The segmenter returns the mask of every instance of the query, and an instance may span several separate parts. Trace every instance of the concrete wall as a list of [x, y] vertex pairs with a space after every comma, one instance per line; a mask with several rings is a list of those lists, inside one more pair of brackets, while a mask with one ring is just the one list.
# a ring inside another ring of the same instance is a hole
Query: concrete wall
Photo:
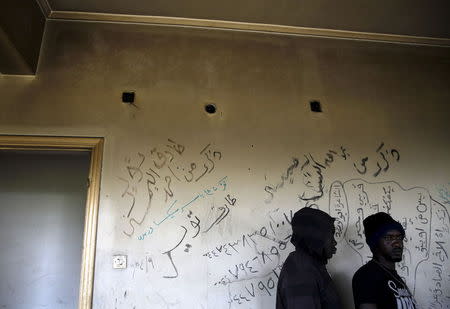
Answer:
[[[448, 273], [449, 231], [449, 113], [450, 55], [448, 49], [362, 42], [137, 25], [127, 25], [48, 21], [37, 76], [30, 78], [0, 76], [0, 133], [106, 137], [100, 204], [94, 298], [94, 308], [272, 308], [278, 269], [292, 247], [288, 242], [290, 213], [304, 206], [318, 207], [342, 218], [338, 252], [329, 266], [347, 308], [351, 307], [351, 275], [369, 257], [357, 222], [377, 209], [390, 212], [406, 225], [410, 238], [405, 262], [398, 271], [414, 289], [418, 300], [425, 308], [433, 308], [440, 302], [449, 306], [450, 277], [432, 280], [439, 270], [433, 269], [433, 263], [443, 264], [441, 271]], [[114, 254], [127, 254], [129, 264], [126, 270], [113, 270], [111, 264]], [[135, 107], [121, 103], [121, 93], [127, 90], [136, 91]], [[311, 113], [309, 106], [311, 99], [322, 102], [323, 113]], [[204, 104], [216, 103], [217, 114], [205, 114]], [[337, 192], [344, 192], [347, 197], [342, 210], [336, 200]], [[365, 205], [358, 202], [363, 191], [367, 194]], [[446, 229], [440, 238], [435, 229]]]

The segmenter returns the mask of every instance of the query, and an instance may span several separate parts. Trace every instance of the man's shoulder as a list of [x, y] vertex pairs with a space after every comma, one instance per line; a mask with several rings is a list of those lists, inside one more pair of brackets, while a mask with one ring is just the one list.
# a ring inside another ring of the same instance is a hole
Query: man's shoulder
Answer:
[[353, 277], [353, 281], [356, 281], [362, 279], [369, 279], [374, 280], [381, 277], [381, 271], [373, 261], [369, 261], [369, 262], [359, 268], [355, 273]]
[[284, 265], [291, 266], [292, 268], [301, 269], [313, 269], [315, 268], [315, 264], [312, 258], [310, 257], [304, 253], [299, 251], [294, 251], [290, 253], [285, 262]]
[[289, 254], [283, 265], [282, 270], [285, 276], [295, 277], [299, 280], [304, 280], [301, 278], [306, 278], [306, 277], [311, 279], [315, 277], [320, 277], [320, 272], [317, 263], [313, 259], [301, 252], [295, 251]]

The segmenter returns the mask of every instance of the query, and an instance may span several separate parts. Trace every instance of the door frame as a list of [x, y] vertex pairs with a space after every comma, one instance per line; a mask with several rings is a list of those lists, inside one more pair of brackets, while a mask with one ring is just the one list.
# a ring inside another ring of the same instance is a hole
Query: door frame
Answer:
[[80, 280], [80, 284], [78, 306], [79, 309], [92, 309], [93, 287], [97, 228], [100, 186], [104, 139], [100, 137], [64, 137], [42, 136], [8, 135], [0, 135], [0, 149], [5, 150], [22, 150], [31, 151], [35, 150], [58, 151], [86, 151], [91, 153], [88, 181], [88, 186], [86, 203], [84, 225]]

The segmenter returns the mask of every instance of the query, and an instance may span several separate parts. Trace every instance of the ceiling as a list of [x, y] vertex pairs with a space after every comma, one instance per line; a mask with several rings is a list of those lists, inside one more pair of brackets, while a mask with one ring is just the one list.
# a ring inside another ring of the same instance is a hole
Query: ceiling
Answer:
[[421, 45], [429, 45], [450, 47], [450, 0], [444, 0], [265, 0], [125, 0], [2, 0], [0, 7], [0, 73], [34, 75], [36, 71], [42, 37], [46, 20], [79, 20], [160, 24], [177, 26], [265, 32], [291, 35], [310, 36]]
[[83, 0], [47, 0], [51, 11], [88, 12], [112, 14], [126, 14], [144, 16], [158, 16], [216, 20], [282, 25], [300, 27], [334, 29], [340, 30], [415, 36], [450, 38], [450, 0], [390, 0], [386, 1], [364, 0], [219, 0]]

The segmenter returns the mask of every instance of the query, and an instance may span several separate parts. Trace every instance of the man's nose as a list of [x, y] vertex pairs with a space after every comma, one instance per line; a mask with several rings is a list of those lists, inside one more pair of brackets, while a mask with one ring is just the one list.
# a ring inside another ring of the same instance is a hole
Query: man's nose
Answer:
[[402, 248], [403, 246], [403, 242], [400, 240], [394, 240], [392, 244], [393, 247], [398, 247]]

